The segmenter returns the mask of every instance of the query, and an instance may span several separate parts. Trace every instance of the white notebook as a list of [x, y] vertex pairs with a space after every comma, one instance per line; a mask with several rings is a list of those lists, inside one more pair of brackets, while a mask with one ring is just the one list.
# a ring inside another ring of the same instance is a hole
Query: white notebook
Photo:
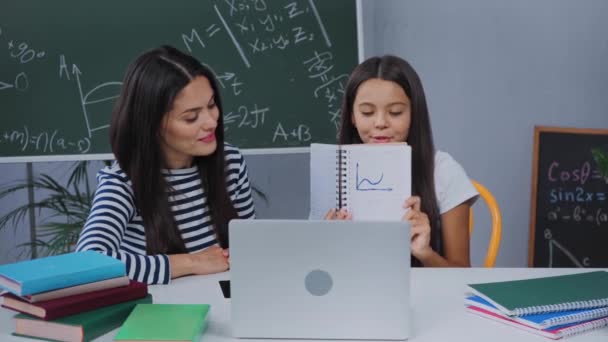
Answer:
[[311, 144], [310, 175], [311, 194], [310, 211], [310, 219], [323, 219], [328, 210], [335, 208], [346, 208], [352, 215], [354, 220], [386, 220], [391, 221], [400, 220], [405, 212], [403, 204], [407, 198], [411, 196], [411, 148], [405, 143], [394, 143], [392, 144], [359, 144], [347, 145]]

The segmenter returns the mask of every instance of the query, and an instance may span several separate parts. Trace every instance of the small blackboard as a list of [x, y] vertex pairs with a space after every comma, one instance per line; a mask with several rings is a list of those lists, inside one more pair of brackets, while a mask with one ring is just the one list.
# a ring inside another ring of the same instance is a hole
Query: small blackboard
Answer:
[[608, 267], [608, 129], [590, 129], [543, 127], [535, 127], [534, 143], [529, 252], [529, 267]]

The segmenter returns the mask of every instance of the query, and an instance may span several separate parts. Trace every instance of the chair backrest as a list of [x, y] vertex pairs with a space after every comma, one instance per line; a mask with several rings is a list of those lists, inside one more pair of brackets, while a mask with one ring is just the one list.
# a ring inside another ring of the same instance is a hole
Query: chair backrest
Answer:
[[[473, 180], [470, 180], [479, 193], [481, 198], [486, 202], [490, 212], [492, 224], [492, 228], [491, 235], [484, 263], [484, 267], [494, 267], [500, 245], [502, 226], [502, 222], [500, 210], [494, 197], [488, 189], [479, 183]], [[474, 219], [473, 221], [473, 210], [472, 206], [470, 210], [469, 231], [470, 236], [472, 236]]]

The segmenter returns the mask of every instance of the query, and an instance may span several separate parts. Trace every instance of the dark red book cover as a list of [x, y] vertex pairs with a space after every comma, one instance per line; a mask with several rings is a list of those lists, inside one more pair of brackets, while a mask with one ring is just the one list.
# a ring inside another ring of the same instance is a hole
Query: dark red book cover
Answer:
[[4, 300], [3, 307], [35, 316], [39, 317], [45, 320], [50, 320], [87, 311], [114, 304], [120, 303], [145, 297], [148, 292], [147, 284], [138, 282], [131, 280], [128, 286], [106, 289], [45, 301], [30, 303], [23, 299], [10, 293], [4, 295]]

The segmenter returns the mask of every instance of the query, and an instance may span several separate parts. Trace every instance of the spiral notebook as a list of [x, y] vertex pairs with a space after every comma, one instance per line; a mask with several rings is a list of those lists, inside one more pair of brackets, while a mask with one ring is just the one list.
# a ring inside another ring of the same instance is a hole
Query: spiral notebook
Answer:
[[608, 317], [601, 318], [575, 323], [560, 325], [545, 329], [537, 329], [514, 319], [514, 318], [503, 315], [475, 306], [467, 306], [466, 310], [471, 313], [521, 329], [542, 336], [553, 339], [559, 339], [606, 327], [608, 324]]
[[346, 208], [352, 215], [354, 220], [376, 220], [391, 221], [400, 220], [405, 212], [403, 204], [407, 198], [411, 196], [411, 148], [405, 143], [393, 143], [389, 144], [359, 144], [347, 145], [311, 144], [310, 175], [311, 196], [310, 201], [310, 219], [323, 219], [328, 210]]
[[595, 271], [558, 276], [509, 281], [487, 283], [469, 284], [469, 288], [472, 293], [488, 301], [502, 312], [510, 316], [519, 316], [540, 313], [579, 309], [603, 307], [608, 306], [608, 271]]
[[608, 319], [608, 307], [603, 307], [588, 309], [579, 309], [556, 312], [533, 314], [518, 316], [509, 316], [503, 313], [489, 302], [478, 296], [470, 296], [465, 298], [465, 306], [469, 307], [472, 306], [482, 309], [503, 317], [531, 327], [537, 329], [556, 329], [573, 325], [581, 322], [604, 318]]

